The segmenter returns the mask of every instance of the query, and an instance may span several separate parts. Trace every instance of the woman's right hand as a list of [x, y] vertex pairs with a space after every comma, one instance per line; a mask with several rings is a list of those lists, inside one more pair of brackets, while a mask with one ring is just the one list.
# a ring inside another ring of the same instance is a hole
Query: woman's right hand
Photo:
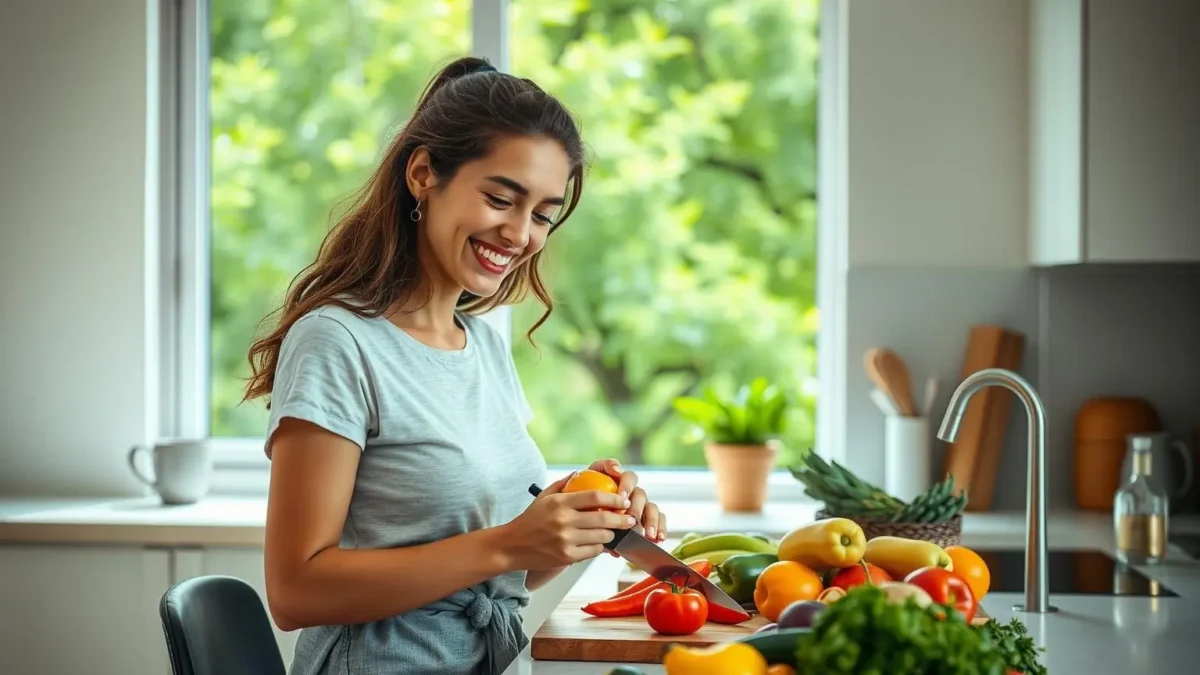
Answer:
[[613, 529], [629, 529], [636, 523], [635, 518], [615, 511], [622, 511], [630, 506], [630, 501], [618, 495], [597, 490], [562, 493], [569, 476], [547, 486], [521, 514], [501, 528], [501, 545], [506, 549], [511, 569], [526, 570], [546, 570], [559, 568], [594, 557], [604, 551], [603, 545], [614, 538]]

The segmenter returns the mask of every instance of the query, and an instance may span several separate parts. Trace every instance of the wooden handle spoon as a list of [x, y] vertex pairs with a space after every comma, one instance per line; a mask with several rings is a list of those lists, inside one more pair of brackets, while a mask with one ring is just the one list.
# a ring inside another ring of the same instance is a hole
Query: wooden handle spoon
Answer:
[[900, 415], [908, 417], [917, 416], [916, 408], [912, 395], [910, 374], [906, 364], [900, 356], [889, 348], [870, 348], [864, 356], [864, 367], [872, 381], [894, 401]]

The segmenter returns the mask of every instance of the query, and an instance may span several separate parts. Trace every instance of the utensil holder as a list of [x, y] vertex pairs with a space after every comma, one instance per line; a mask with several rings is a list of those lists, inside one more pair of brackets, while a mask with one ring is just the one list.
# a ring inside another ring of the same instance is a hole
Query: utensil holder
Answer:
[[911, 500], [931, 487], [931, 443], [928, 418], [888, 415], [885, 419], [884, 489], [891, 495], [906, 502]]

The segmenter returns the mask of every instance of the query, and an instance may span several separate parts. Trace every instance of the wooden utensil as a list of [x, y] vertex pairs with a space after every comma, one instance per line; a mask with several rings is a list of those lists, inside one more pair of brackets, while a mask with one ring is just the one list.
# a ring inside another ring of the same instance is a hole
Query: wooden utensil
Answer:
[[[967, 511], [986, 511], [991, 509], [995, 490], [996, 476], [1007, 434], [1008, 421], [1015, 396], [1001, 387], [988, 387], [975, 394], [967, 405], [956, 441], [948, 447], [945, 457], [945, 472], [954, 477], [956, 495], [964, 489], [968, 490]], [[1024, 335], [997, 325], [975, 325], [970, 328], [961, 373], [963, 379], [980, 370], [993, 367], [1019, 371], [1024, 356]]]
[[917, 409], [913, 399], [910, 374], [907, 365], [899, 355], [889, 348], [871, 348], [864, 354], [864, 367], [872, 381], [893, 400], [901, 416], [911, 417], [917, 415]]

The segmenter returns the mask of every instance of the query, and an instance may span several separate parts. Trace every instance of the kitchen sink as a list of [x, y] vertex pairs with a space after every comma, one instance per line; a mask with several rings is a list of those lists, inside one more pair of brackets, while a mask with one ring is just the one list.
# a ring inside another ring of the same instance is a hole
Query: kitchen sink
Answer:
[[[1147, 577], [1136, 569], [1122, 564], [1105, 551], [1092, 549], [1062, 549], [1047, 551], [1049, 585], [1048, 592], [1052, 595], [1089, 595], [1167, 597], [1178, 597], [1178, 594], [1158, 582]], [[974, 549], [985, 560], [991, 575], [990, 593], [1024, 593], [1025, 553], [1023, 549], [981, 549]]]

